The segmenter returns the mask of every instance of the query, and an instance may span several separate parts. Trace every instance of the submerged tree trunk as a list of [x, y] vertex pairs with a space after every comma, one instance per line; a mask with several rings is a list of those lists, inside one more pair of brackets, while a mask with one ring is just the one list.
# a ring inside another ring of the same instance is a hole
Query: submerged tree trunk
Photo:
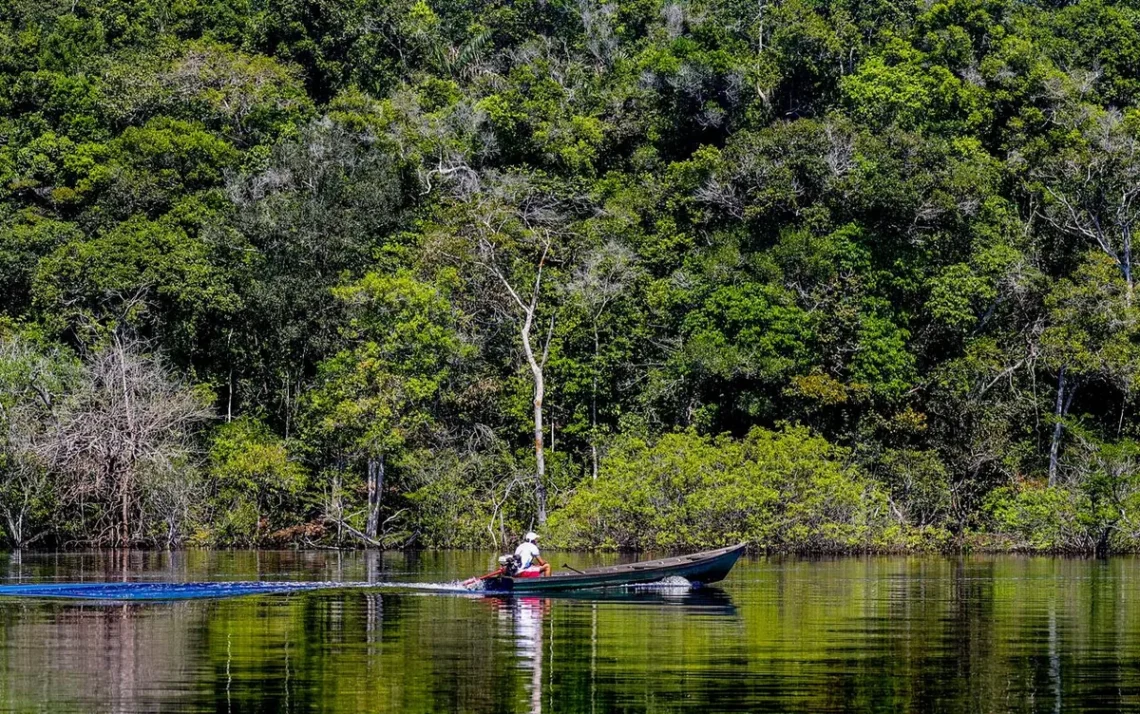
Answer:
[[368, 513], [365, 534], [369, 539], [376, 539], [378, 535], [379, 519], [385, 468], [384, 459], [381, 455], [377, 458], [370, 458], [367, 465]]
[[1108, 556], [1109, 552], [1110, 538], [1113, 524], [1103, 528], [1101, 533], [1097, 540], [1094, 549], [1095, 556], [1099, 558], [1104, 558]]

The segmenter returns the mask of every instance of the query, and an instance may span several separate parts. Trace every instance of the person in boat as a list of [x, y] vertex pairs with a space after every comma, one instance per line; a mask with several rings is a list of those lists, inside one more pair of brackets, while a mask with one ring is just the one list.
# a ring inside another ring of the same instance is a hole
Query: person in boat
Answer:
[[539, 535], [533, 532], [528, 532], [524, 537], [523, 542], [515, 549], [515, 555], [520, 561], [519, 571], [515, 577], [549, 577], [551, 573], [551, 565], [541, 558], [537, 542]]

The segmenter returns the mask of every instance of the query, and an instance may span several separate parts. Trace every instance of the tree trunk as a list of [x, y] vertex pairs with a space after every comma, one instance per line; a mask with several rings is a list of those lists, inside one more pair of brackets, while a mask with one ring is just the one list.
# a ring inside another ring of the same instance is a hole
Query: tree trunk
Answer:
[[[599, 335], [596, 326], [593, 332], [594, 340], [594, 352], [591, 389], [591, 441], [592, 475], [593, 480], [597, 480], [598, 470], [598, 451], [597, 446], [598, 430], [597, 419], [597, 382], [599, 354]], [[596, 317], [594, 325], [598, 323]]]
[[[526, 360], [531, 370], [534, 382], [533, 416], [534, 420], [534, 440], [536, 461], [535, 482], [535, 491], [537, 507], [537, 521], [539, 525], [545, 524], [547, 516], [543, 422], [544, 377], [543, 370], [549, 345], [550, 335], [548, 334], [541, 361], [537, 359], [530, 337], [535, 318], [541, 290], [543, 269], [551, 244], [548, 239], [539, 260], [529, 303], [524, 301], [505, 276], [493, 263], [494, 248], [488, 242], [484, 243], [493, 260], [485, 265], [500, 282], [521, 310], [525, 319], [519, 329]], [[552, 320], [550, 328], [552, 335], [554, 324]]]
[[1096, 557], [1101, 558], [1105, 558], [1108, 556], [1109, 548], [1109, 538], [1111, 534], [1111, 527], [1105, 527], [1097, 541], [1094, 552]]
[[1126, 283], [1126, 301], [1131, 306], [1133, 290], [1132, 264], [1131, 257], [1131, 236], [1129, 230], [1125, 230], [1124, 234], [1123, 247], [1121, 258], [1123, 271]]
[[128, 481], [124, 479], [121, 491], [121, 526], [122, 530], [121, 537], [121, 545], [125, 548], [129, 547], [130, 542], [129, 525], [129, 485]]
[[[226, 423], [230, 423], [232, 419], [232, 413], [234, 386], [234, 376], [233, 363], [231, 359], [228, 375], [227, 402]], [[232, 340], [234, 330], [231, 328], [228, 333], [226, 347], [228, 354], [231, 350]]]
[[14, 519], [12, 513], [6, 510], [6, 518], [8, 525], [9, 537], [15, 550], [20, 550], [23, 546], [22, 523], [23, 525], [23, 515], [22, 511], [18, 519]]
[[370, 458], [367, 463], [368, 513], [365, 534], [369, 539], [376, 539], [378, 534], [379, 519], [385, 468], [383, 456], [375, 458]]
[[284, 435], [286, 440], [288, 440], [290, 435], [291, 418], [290, 401], [290, 387], [288, 374], [286, 374], [283, 380], [284, 394], [285, 420], [285, 428]]
[[534, 405], [534, 423], [536, 462], [536, 482], [537, 520], [539, 525], [545, 524], [547, 517], [546, 507], [545, 470], [542, 401], [544, 393], [544, 385], [541, 370], [537, 370], [535, 375], [536, 383]]
[[1062, 421], [1069, 409], [1076, 387], [1067, 385], [1066, 366], [1062, 366], [1059, 371], [1057, 393], [1055, 405], [1055, 421], [1051, 443], [1048, 485], [1054, 487], [1057, 483], [1057, 477], [1061, 439], [1063, 432], [1063, 425]]
[[534, 303], [527, 312], [525, 320], [521, 329], [521, 334], [525, 355], [531, 370], [534, 383], [533, 417], [534, 421], [534, 440], [536, 460], [536, 479], [535, 490], [537, 506], [537, 520], [539, 525], [545, 524], [547, 516], [546, 505], [544, 442], [543, 425], [543, 403], [545, 386], [542, 366], [536, 358], [530, 340], [530, 336], [534, 315]]
[[[131, 390], [127, 381], [127, 363], [124, 346], [116, 332], [116, 343], [118, 354], [118, 364], [121, 381], [124, 414], [126, 418], [129, 443], [133, 446], [136, 435], [131, 404]], [[127, 548], [130, 540], [129, 527], [129, 506], [130, 476], [133, 468], [134, 452], [131, 448], [127, 461], [129, 468], [124, 471], [121, 482], [121, 503], [122, 547]]]

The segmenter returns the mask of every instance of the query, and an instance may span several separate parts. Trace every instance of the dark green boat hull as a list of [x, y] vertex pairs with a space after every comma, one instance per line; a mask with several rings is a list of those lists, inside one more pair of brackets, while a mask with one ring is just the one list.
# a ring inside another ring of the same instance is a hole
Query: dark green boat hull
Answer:
[[724, 580], [743, 552], [746, 544], [737, 545], [695, 554], [586, 570], [581, 573], [561, 572], [550, 577], [530, 578], [518, 578], [500, 577], [485, 581], [485, 590], [500, 592], [528, 593], [616, 587], [657, 582], [670, 577], [681, 577], [693, 583], [704, 585]]

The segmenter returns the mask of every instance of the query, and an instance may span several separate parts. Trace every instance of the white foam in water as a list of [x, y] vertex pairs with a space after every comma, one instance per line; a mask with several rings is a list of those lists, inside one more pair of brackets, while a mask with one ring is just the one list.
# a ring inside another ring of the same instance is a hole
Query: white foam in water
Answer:
[[659, 581], [648, 583], [631, 585], [630, 588], [637, 589], [670, 590], [688, 590], [696, 587], [693, 583], [681, 576], [669, 576]]

